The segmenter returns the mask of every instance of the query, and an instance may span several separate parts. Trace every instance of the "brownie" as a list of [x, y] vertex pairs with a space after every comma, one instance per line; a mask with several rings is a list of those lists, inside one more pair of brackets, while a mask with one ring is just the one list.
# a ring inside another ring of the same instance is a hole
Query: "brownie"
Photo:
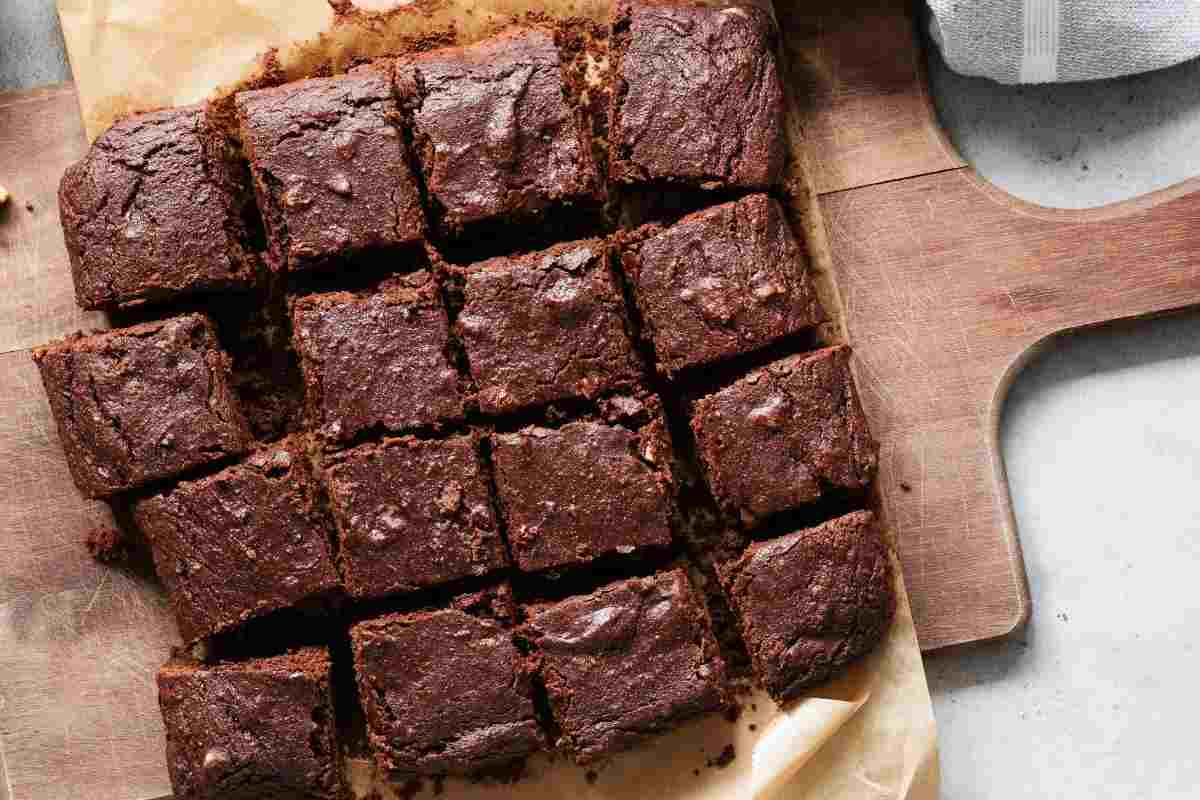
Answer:
[[777, 201], [760, 193], [694, 213], [667, 227], [653, 225], [636, 232], [622, 249], [621, 264], [631, 284], [645, 335], [653, 346], [659, 371], [671, 376], [685, 367], [708, 364], [762, 347], [821, 322], [821, 310], [805, 269], [805, 258]]
[[814, 527], [750, 546], [741, 557], [718, 568], [721, 582], [739, 623], [757, 679], [778, 703], [793, 699], [805, 688], [825, 681], [851, 662], [872, 650], [886, 633], [896, 608], [890, 556], [872, 512], [855, 512]]
[[334, 800], [342, 797], [341, 782], [328, 652], [311, 647], [281, 656], [207, 666], [175, 657], [161, 668], [157, 677], [160, 706], [166, 730], [166, 759], [176, 800]]
[[849, 348], [836, 347], [784, 358], [753, 371], [736, 382], [695, 402], [691, 426], [696, 436], [698, 452], [712, 490], [721, 506], [750, 526], [767, 516], [815, 501], [831, 489], [858, 490], [867, 487], [877, 466], [877, 451], [862, 410], [849, 367]]
[[448, 320], [432, 280], [420, 285], [391, 285], [369, 295], [338, 292], [305, 296], [295, 301], [292, 308], [294, 344], [300, 355], [306, 395], [306, 415], [310, 423], [326, 440], [345, 441], [375, 427], [397, 432], [433, 427], [464, 417], [464, 395], [449, 350]]
[[76, 334], [33, 351], [58, 429], [72, 477], [82, 493], [89, 497], [104, 497], [178, 474], [194, 467], [249, 450], [252, 437], [230, 386], [229, 358], [219, 347], [211, 322], [203, 315], [191, 314], [90, 335]]
[[535, 28], [508, 31], [469, 46], [447, 48], [416, 55], [399, 62], [396, 69], [397, 89], [412, 127], [414, 144], [429, 197], [444, 233], [455, 233], [473, 222], [535, 215], [553, 204], [592, 199], [597, 194], [598, 175], [592, 159], [590, 134], [580, 112], [569, 105], [558, 54], [551, 34]]
[[206, 125], [202, 106], [188, 106], [133, 116], [113, 126], [95, 141], [84, 158], [66, 169], [59, 187], [60, 218], [73, 275], [77, 304], [86, 309], [132, 306], [202, 291], [243, 289], [258, 283], [258, 261], [250, 247], [251, 233], [243, 215], [251, 201], [248, 175], [230, 155], [223, 138]]
[[236, 96], [239, 124], [272, 247], [289, 269], [303, 269], [335, 259], [343, 259], [370, 249], [417, 242], [423, 237], [424, 221], [417, 184], [406, 159], [404, 137], [398, 125], [398, 109], [392, 96], [390, 77], [385, 71], [361, 70], [347, 75], [298, 81], [273, 88], [244, 92]]
[[640, 365], [625, 327], [622, 296], [608, 268], [604, 243], [598, 238], [556, 245], [538, 253], [495, 258], [465, 268], [464, 304], [455, 328], [465, 347], [471, 375], [477, 385], [480, 409], [485, 413], [498, 414], [575, 397], [594, 398], [606, 392], [631, 387], [639, 381]]
[[576, 421], [555, 429], [533, 426], [514, 433], [500, 433], [492, 436], [492, 453], [498, 497], [507, 522], [508, 542], [518, 569], [529, 572], [585, 563], [602, 556], [630, 554], [644, 548], [664, 548], [670, 545], [673, 513], [670, 442], [661, 415], [657, 413], [638, 429], [591, 419]]
[[654, 0], [620, 0], [614, 5], [613, 42], [615, 85], [610, 112], [610, 178], [620, 182], [677, 182], [704, 188], [763, 188], [778, 183], [784, 160], [783, 95], [776, 56], [779, 34], [767, 8], [741, 3], [703, 4]]
[[609, 585], [591, 594], [531, 608], [520, 634], [533, 649], [555, 722], [562, 728], [562, 743], [580, 764], [591, 763], [633, 746], [646, 736], [667, 732], [689, 717], [721, 708], [727, 701], [724, 666], [704, 607], [681, 568], [650, 577], [633, 579]]
[[366, 714], [369, 741], [378, 766], [386, 772], [414, 775], [469, 774], [519, 760], [543, 747], [543, 738], [535, 716], [532, 681], [523, 656], [515, 647], [510, 629], [514, 612], [509, 590], [504, 586], [455, 599], [450, 608], [386, 616], [354, 625], [350, 632], [360, 700]]
[[339, 584], [328, 544], [332, 527], [319, 504], [318, 491], [303, 450], [303, 439], [293, 437], [258, 450], [242, 462], [210, 476], [178, 484], [163, 493], [135, 502], [133, 516], [150, 544], [157, 572], [164, 584], [185, 643], [235, 628], [248, 620], [329, 592]]
[[441, 440], [421, 440], [410, 437], [390, 438], [327, 457], [323, 474], [340, 537], [339, 561], [348, 592], [355, 597], [375, 597], [417, 589], [464, 577], [483, 575], [508, 564], [492, 508], [488, 480], [481, 463], [476, 436], [456, 436]]

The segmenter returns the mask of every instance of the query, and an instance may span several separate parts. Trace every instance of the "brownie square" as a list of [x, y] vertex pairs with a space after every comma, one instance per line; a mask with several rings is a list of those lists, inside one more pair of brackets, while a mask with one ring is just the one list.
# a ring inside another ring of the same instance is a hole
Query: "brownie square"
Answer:
[[385, 616], [354, 625], [350, 631], [360, 699], [366, 714], [369, 741], [378, 766], [387, 772], [418, 775], [467, 774], [516, 761], [542, 748], [543, 738], [535, 717], [531, 676], [509, 630], [515, 612], [506, 586], [457, 598], [448, 609]]
[[538, 253], [491, 259], [465, 268], [464, 306], [456, 322], [456, 332], [464, 343], [471, 375], [477, 385], [479, 406], [484, 413], [497, 414], [575, 397], [595, 398], [603, 393], [637, 385], [641, 367], [625, 327], [623, 300], [608, 268], [603, 241], [592, 239], [556, 245]]
[[90, 335], [76, 334], [33, 351], [57, 426], [73, 479], [87, 497], [105, 497], [175, 475], [203, 464], [249, 450], [252, 437], [230, 386], [229, 357], [220, 349], [211, 322], [201, 314], [188, 315]]
[[591, 763], [631, 747], [647, 736], [668, 732], [688, 718], [726, 705], [725, 667], [712, 632], [707, 612], [681, 568], [646, 578], [637, 578], [609, 585], [591, 594], [531, 608], [520, 634], [533, 648], [554, 718], [562, 730], [562, 740], [579, 764]]
[[511, 30], [466, 47], [453, 47], [420, 54], [399, 62], [396, 69], [397, 89], [411, 123], [415, 148], [429, 197], [444, 233], [455, 233], [468, 224], [509, 216], [526, 217], [554, 204], [589, 199], [597, 193], [598, 176], [591, 155], [590, 135], [580, 113], [569, 106], [558, 54], [551, 34], [541, 29]]
[[611, 178], [620, 182], [677, 182], [704, 188], [765, 188], [778, 182], [784, 161], [783, 94], [776, 59], [779, 34], [767, 8], [740, 3], [711, 6], [694, 3], [671, 3], [654, 0], [620, 0], [614, 5], [613, 40], [615, 83], [609, 123]]
[[718, 567], [718, 573], [751, 656], [755, 676], [773, 698], [780, 703], [797, 697], [805, 688], [825, 681], [851, 662], [872, 650], [886, 633], [896, 608], [890, 555], [871, 512], [855, 512], [814, 527], [750, 546], [741, 557]]
[[659, 370], [669, 376], [686, 367], [712, 363], [765, 346], [821, 322], [821, 310], [805, 269], [805, 258], [777, 201], [761, 193], [694, 213], [667, 227], [652, 225], [639, 230], [622, 248], [621, 263], [632, 286], [645, 334], [653, 346]]
[[165, 586], [185, 643], [235, 628], [250, 619], [294, 605], [332, 590], [339, 584], [330, 553], [330, 522], [319, 506], [317, 486], [311, 475], [300, 438], [293, 437], [254, 452], [244, 461], [206, 478], [182, 482], [166, 492], [137, 501], [132, 515], [151, 546], [157, 573]]
[[73, 275], [77, 304], [86, 309], [117, 307], [167, 299], [194, 292], [245, 288], [257, 282], [257, 260], [249, 250], [250, 235], [242, 215], [251, 199], [248, 176], [228, 152], [222, 137], [207, 127], [202, 106], [189, 106], [136, 115], [116, 124], [95, 141], [84, 158], [66, 169], [59, 187], [60, 218]]
[[495, 434], [492, 438], [498, 497], [507, 522], [508, 542], [518, 569], [529, 572], [584, 563], [605, 555], [629, 554], [638, 549], [670, 546], [673, 512], [670, 443], [662, 417], [658, 414], [638, 429], [587, 419], [556, 428], [530, 427], [514, 433]]
[[293, 302], [293, 342], [300, 355], [306, 395], [306, 415], [311, 425], [330, 442], [346, 441], [375, 426], [394, 432], [433, 427], [464, 417], [464, 396], [451, 355], [447, 317], [431, 280], [413, 285], [391, 284], [370, 295], [337, 292], [306, 296]]
[[305, 269], [336, 258], [346, 258], [370, 249], [416, 242], [422, 238], [425, 223], [417, 185], [407, 160], [389, 75], [383, 71], [361, 70], [347, 75], [299, 81], [272, 88], [238, 93], [236, 100], [240, 128], [273, 249], [290, 269]]
[[782, 359], [753, 371], [731, 385], [695, 402], [691, 424], [695, 433], [699, 455], [715, 497], [722, 506], [749, 526], [769, 515], [815, 501], [832, 488], [859, 490], [869, 484], [877, 464], [877, 451], [862, 410], [849, 367], [849, 348], [835, 347]]
[[275, 657], [208, 666], [176, 658], [161, 667], [157, 677], [160, 706], [166, 730], [166, 759], [176, 800], [334, 800], [342, 795], [328, 652], [322, 649], [310, 648]]
[[326, 456], [323, 474], [340, 537], [339, 561], [348, 591], [355, 597], [378, 597], [397, 592], [406, 592], [460, 578], [483, 575], [508, 564], [492, 508], [488, 480], [480, 460], [478, 437], [471, 435], [432, 441], [406, 437], [365, 444], [340, 454]]

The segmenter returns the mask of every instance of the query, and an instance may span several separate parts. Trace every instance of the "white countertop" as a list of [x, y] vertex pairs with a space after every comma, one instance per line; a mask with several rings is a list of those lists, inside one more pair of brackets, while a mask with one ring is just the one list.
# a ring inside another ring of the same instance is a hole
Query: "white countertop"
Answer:
[[[1027, 368], [1010, 395], [1003, 424], [1003, 447], [1033, 596], [1034, 614], [1028, 630], [1012, 640], [930, 656], [926, 661], [941, 735], [944, 798], [1096, 797], [1193, 797], [1200, 782], [1200, 760], [1193, 757], [1191, 721], [1200, 709], [1189, 682], [1198, 658], [1191, 637], [1200, 638], [1200, 502], [1200, 337], [1200, 314], [1102, 329], [1069, 337]], [[1145, 76], [1084, 86], [1010, 88], [948, 74], [935, 56], [930, 71], [943, 122], [966, 157], [991, 181], [1029, 201], [1080, 208], [1124, 199], [1200, 174], [1200, 63]], [[69, 78], [51, 0], [0, 0], [0, 88], [24, 88]]]

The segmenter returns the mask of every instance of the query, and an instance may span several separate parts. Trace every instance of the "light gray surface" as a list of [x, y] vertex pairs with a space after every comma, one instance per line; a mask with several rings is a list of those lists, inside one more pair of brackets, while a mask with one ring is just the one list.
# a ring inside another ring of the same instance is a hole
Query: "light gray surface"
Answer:
[[[1011, 393], [1003, 424], [1003, 446], [1034, 599], [1033, 623], [1018, 639], [934, 656], [926, 661], [941, 733], [944, 798], [1099, 797], [1191, 797], [1200, 783], [1200, 762], [1193, 757], [1191, 720], [1200, 709], [1190, 685], [1198, 657], [1191, 640], [1200, 638], [1200, 604], [1191, 590], [1200, 583], [1200, 512], [1194, 499], [1200, 471], [1200, 423], [1193, 399], [1200, 395], [1200, 316], [1194, 315], [1074, 335], [1027, 368]], [[1200, 64], [1184, 65], [1161, 73], [1088, 86], [1013, 88], [947, 74], [935, 57], [930, 74], [944, 122], [963, 153], [988, 179], [1023, 198], [1050, 205], [1090, 206], [1138, 195], [1200, 173]], [[68, 76], [50, 0], [0, 0], [0, 88], [28, 87], [60, 81]]]

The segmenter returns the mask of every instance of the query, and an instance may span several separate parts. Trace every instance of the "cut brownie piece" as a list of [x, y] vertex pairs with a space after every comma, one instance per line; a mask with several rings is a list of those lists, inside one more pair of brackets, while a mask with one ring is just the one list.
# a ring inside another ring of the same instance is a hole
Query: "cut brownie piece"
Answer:
[[662, 417], [656, 410], [651, 419], [638, 429], [587, 420], [574, 422], [557, 429], [530, 427], [518, 432], [493, 435], [493, 449], [498, 497], [507, 522], [509, 543], [516, 565], [525, 572], [585, 563], [603, 555], [628, 554], [638, 549], [670, 546], [673, 512], [670, 443]]
[[107, 497], [212, 461], [248, 451], [253, 439], [230, 386], [229, 359], [219, 346], [211, 323], [204, 315], [194, 314], [91, 335], [77, 334], [33, 351], [76, 485], [88, 497]]
[[542, 748], [544, 741], [535, 717], [531, 678], [522, 655], [515, 646], [510, 631], [514, 610], [507, 585], [458, 598], [447, 609], [386, 616], [354, 625], [350, 631], [360, 699], [366, 714], [369, 740], [378, 766], [387, 772], [418, 775], [467, 774], [516, 761]]
[[470, 46], [447, 48], [413, 56], [398, 63], [396, 71], [398, 93], [411, 121], [417, 157], [421, 163], [428, 193], [444, 232], [453, 233], [471, 223], [511, 216], [529, 216], [552, 204], [592, 198], [597, 192], [598, 177], [591, 155], [590, 135], [580, 113], [569, 106], [558, 55], [551, 34], [539, 29], [511, 30]]
[[713, 5], [655, 0], [620, 0], [615, 4], [613, 26], [616, 85], [610, 112], [610, 176], [618, 182], [680, 182], [707, 188], [764, 188], [778, 182], [784, 159], [783, 94], [776, 62], [778, 32], [767, 8], [741, 3]]
[[727, 701], [724, 666], [703, 605], [689, 583], [684, 570], [678, 569], [647, 578], [637, 578], [606, 586], [595, 593], [529, 609], [529, 620], [519, 633], [533, 648], [555, 721], [562, 728], [563, 742], [581, 765], [595, 762], [617, 751], [627, 749], [646, 736], [669, 731], [689, 717], [722, 707]]
[[695, 402], [691, 424], [696, 436], [699, 455], [715, 497], [722, 506], [749, 526], [766, 516], [818, 500], [829, 488], [864, 489], [874, 474], [878, 454], [861, 407], [849, 367], [849, 348], [836, 346], [809, 354], [790, 356], [753, 371], [731, 385]]
[[257, 451], [242, 462], [204, 479], [182, 482], [166, 492], [135, 503], [133, 517], [151, 545], [157, 573], [165, 585], [185, 643], [232, 629], [248, 620], [328, 592], [338, 585], [329, 547], [330, 522], [319, 506], [317, 486], [309, 471], [302, 439], [295, 437]]
[[376, 426], [395, 432], [432, 427], [464, 417], [464, 395], [449, 350], [448, 320], [431, 279], [420, 285], [416, 276], [409, 276], [414, 285], [393, 284], [367, 296], [341, 292], [304, 296], [293, 303], [294, 343], [300, 354], [306, 390], [306, 413], [310, 422], [327, 440], [344, 441]]
[[474, 575], [482, 575], [508, 565], [491, 504], [488, 481], [481, 464], [476, 436], [459, 436], [431, 442], [407, 437], [366, 444], [344, 453], [326, 457], [324, 476], [340, 537], [339, 559], [348, 592], [357, 597], [378, 597]]
[[622, 249], [622, 266], [632, 285], [646, 335], [655, 349], [659, 370], [670, 376], [687, 366], [706, 364], [753, 350], [821, 322], [821, 310], [805, 269], [805, 258], [776, 200], [759, 194], [697, 212], [668, 227], [649, 226], [635, 233]]
[[795, 698], [803, 689], [825, 681], [849, 663], [873, 649], [886, 633], [896, 607], [890, 555], [871, 512], [855, 512], [815, 527], [750, 546], [741, 557], [718, 568], [723, 587], [738, 619], [757, 679], [778, 703]]
[[236, 98], [240, 127], [272, 247], [289, 269], [302, 269], [376, 248], [417, 242], [422, 238], [425, 223], [417, 185], [406, 160], [404, 140], [397, 123], [398, 111], [387, 72], [361, 69], [352, 74], [299, 81], [272, 88], [239, 93]]
[[87, 309], [118, 307], [171, 298], [187, 293], [248, 287], [257, 282], [257, 260], [250, 250], [250, 233], [242, 216], [252, 198], [246, 171], [231, 158], [222, 137], [206, 126], [202, 106], [188, 106], [133, 116], [113, 126], [96, 140], [84, 158], [66, 169], [59, 187], [60, 217], [73, 274], [77, 303]]
[[544, 251], [515, 257], [496, 258], [465, 268], [464, 306], [456, 322], [456, 330], [464, 342], [471, 374], [478, 387], [480, 409], [485, 413], [503, 413], [574, 397], [593, 398], [605, 392], [632, 387], [638, 382], [641, 367], [625, 328], [622, 297], [607, 267], [605, 245], [594, 239], [556, 245]]
[[208, 666], [181, 659], [170, 660], [158, 672], [159, 701], [166, 730], [166, 758], [175, 798], [184, 800], [334, 800], [342, 795], [328, 652], [311, 648], [276, 657]]

